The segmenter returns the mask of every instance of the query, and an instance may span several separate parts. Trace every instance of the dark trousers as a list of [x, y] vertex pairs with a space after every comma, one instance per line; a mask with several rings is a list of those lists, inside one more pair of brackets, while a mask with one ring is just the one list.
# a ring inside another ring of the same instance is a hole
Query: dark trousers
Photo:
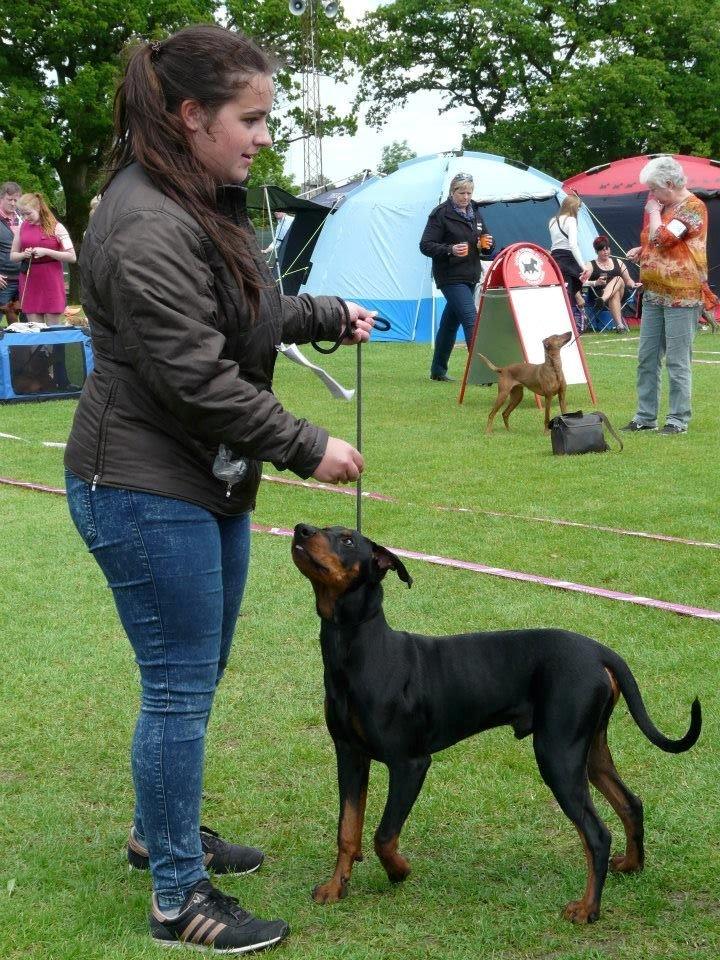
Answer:
[[468, 350], [470, 348], [477, 313], [474, 297], [475, 284], [467, 283], [457, 283], [444, 286], [440, 289], [446, 300], [446, 306], [442, 314], [435, 341], [435, 345], [431, 368], [431, 376], [443, 376], [447, 374], [449, 358], [455, 342], [458, 329], [462, 325]]

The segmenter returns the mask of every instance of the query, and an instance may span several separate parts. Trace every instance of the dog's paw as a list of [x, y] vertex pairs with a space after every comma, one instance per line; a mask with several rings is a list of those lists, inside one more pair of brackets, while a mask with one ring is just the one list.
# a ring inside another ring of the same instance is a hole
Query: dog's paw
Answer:
[[630, 857], [625, 854], [618, 854], [611, 857], [609, 863], [609, 869], [614, 872], [619, 873], [629, 873], [641, 870], [643, 865], [638, 861], [637, 857]]
[[338, 902], [346, 897], [348, 892], [348, 880], [343, 878], [339, 884], [333, 880], [325, 884], [317, 885], [312, 892], [312, 899], [317, 903], [322, 905], [334, 903]]
[[390, 864], [385, 864], [386, 871], [389, 879], [392, 883], [399, 883], [405, 880], [411, 872], [411, 868], [409, 863], [405, 858], [397, 853]]
[[589, 907], [583, 899], [579, 901], [572, 901], [567, 904], [563, 912], [563, 917], [573, 923], [582, 924], [587, 924], [595, 922], [598, 918], [599, 914], [599, 910], [597, 906]]

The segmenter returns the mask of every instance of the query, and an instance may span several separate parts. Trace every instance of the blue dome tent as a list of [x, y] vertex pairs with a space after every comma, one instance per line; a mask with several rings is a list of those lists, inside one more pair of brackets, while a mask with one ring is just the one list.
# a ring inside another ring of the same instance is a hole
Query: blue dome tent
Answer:
[[[549, 242], [547, 224], [565, 195], [560, 182], [537, 170], [492, 154], [465, 152], [460, 154], [432, 155], [404, 162], [393, 174], [383, 178], [372, 177], [347, 196], [342, 206], [326, 218], [312, 251], [310, 268], [299, 292], [337, 295], [377, 310], [393, 324], [389, 333], [375, 333], [374, 340], [432, 341], [445, 302], [431, 279], [431, 261], [420, 253], [418, 244], [430, 211], [447, 197], [450, 180], [459, 172], [471, 173], [475, 183], [474, 199], [483, 205], [483, 217], [496, 242], [496, 252], [514, 242], [529, 241], [546, 248]], [[581, 209], [579, 220], [579, 245], [587, 260], [593, 255], [592, 242], [597, 233], [589, 214]]]

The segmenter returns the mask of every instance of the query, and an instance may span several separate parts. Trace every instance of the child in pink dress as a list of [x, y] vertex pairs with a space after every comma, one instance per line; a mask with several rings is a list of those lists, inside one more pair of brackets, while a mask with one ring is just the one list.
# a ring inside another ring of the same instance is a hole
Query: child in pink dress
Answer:
[[22, 310], [28, 320], [55, 326], [60, 323], [66, 307], [66, 297], [62, 263], [74, 263], [77, 257], [68, 232], [54, 217], [40, 193], [23, 194], [17, 202], [17, 211], [24, 218], [11, 248], [10, 259], [16, 261], [28, 261], [27, 270], [20, 273], [19, 288]]

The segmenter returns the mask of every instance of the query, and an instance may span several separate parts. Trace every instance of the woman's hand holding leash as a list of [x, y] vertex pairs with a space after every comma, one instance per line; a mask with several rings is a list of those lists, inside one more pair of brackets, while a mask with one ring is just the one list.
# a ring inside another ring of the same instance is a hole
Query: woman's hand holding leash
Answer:
[[312, 477], [318, 481], [328, 483], [352, 483], [358, 479], [364, 467], [363, 455], [350, 444], [340, 438], [330, 437], [323, 457]]
[[373, 328], [375, 325], [375, 318], [378, 312], [369, 310], [353, 302], [347, 301], [345, 303], [348, 313], [348, 318], [351, 324], [352, 336], [345, 336], [341, 342], [342, 345], [353, 345], [359, 343], [368, 341]]

